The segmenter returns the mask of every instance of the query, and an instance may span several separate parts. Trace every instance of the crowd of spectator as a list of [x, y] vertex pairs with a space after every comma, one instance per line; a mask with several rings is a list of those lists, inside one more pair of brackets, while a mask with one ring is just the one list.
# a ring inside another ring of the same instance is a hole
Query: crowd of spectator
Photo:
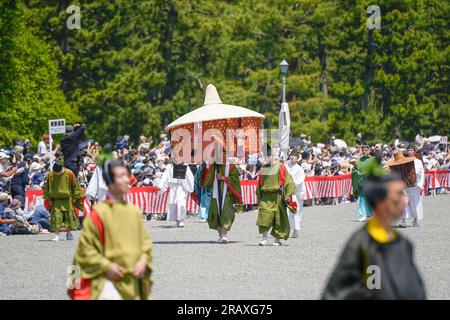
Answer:
[[[47, 233], [49, 228], [49, 214], [42, 202], [30, 207], [25, 209], [25, 190], [30, 189], [42, 189], [52, 160], [64, 155], [64, 167], [71, 169], [77, 175], [82, 186], [86, 187], [95, 171], [101, 153], [99, 142], [91, 140], [84, 140], [84, 126], [76, 124], [67, 127], [66, 134], [52, 152], [49, 147], [49, 136], [44, 134], [36, 149], [32, 148], [29, 140], [14, 139], [11, 147], [0, 146], [0, 234], [25, 233]], [[312, 143], [311, 138], [303, 134], [299, 138], [293, 139], [294, 144], [289, 152], [294, 148], [300, 153], [299, 163], [307, 176], [331, 176], [351, 173], [353, 167], [362, 154], [362, 147], [365, 143], [361, 134], [356, 135], [356, 144], [349, 146], [343, 141], [332, 136], [327, 143]], [[152, 137], [141, 136], [137, 144], [133, 147], [127, 135], [118, 137], [113, 149], [113, 156], [121, 160], [128, 166], [132, 180], [132, 186], [156, 186], [170, 160], [171, 146], [169, 138], [166, 134], [161, 134], [158, 141], [154, 141]], [[397, 149], [406, 152], [412, 148], [422, 160], [426, 170], [450, 169], [450, 158], [447, 145], [433, 139], [424, 138], [420, 132], [412, 143], [396, 140], [389, 144], [380, 142], [370, 145], [370, 153], [378, 158], [382, 164], [390, 160]], [[261, 156], [255, 155], [243, 159], [236, 159], [235, 163], [239, 169], [240, 179], [245, 180], [258, 180], [261, 164]]]

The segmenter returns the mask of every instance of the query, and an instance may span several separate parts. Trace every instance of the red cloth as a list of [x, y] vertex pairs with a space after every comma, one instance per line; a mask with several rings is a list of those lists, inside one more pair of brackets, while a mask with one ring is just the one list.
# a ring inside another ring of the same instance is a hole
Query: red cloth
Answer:
[[130, 184], [131, 186], [135, 186], [138, 182], [137, 178], [133, 175], [135, 174], [131, 174], [130, 177]]

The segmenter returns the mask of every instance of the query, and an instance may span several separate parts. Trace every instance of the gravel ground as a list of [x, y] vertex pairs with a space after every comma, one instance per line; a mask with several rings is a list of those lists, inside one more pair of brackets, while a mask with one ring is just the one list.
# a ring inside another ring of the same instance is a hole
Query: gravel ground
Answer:
[[[336, 206], [305, 207], [302, 231], [298, 239], [290, 239], [281, 247], [258, 247], [259, 237], [255, 224], [257, 212], [253, 212], [237, 215], [234, 226], [229, 234], [230, 245], [216, 245], [217, 233], [193, 217], [187, 220], [184, 230], [173, 228], [171, 222], [153, 221], [146, 224], [154, 244], [154, 279], [153, 299], [318, 299], [320, 294], [342, 248], [352, 232], [362, 225], [355, 220], [356, 203]], [[64, 287], [67, 266], [71, 264], [76, 242], [72, 241], [51, 242], [52, 235], [25, 236], [0, 237], [0, 268], [3, 272], [0, 278], [0, 299], [67, 299]], [[420, 228], [407, 228], [400, 231], [414, 242], [416, 261], [425, 282], [429, 299], [450, 299], [450, 256], [448, 246], [450, 242], [450, 195], [424, 198], [425, 216]]]

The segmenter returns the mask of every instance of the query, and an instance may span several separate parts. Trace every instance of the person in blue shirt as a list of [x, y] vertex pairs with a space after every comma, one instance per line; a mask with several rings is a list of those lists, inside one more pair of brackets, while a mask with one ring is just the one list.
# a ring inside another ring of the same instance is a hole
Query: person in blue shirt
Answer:
[[11, 181], [11, 194], [14, 199], [17, 195], [19, 195], [25, 197], [25, 189], [29, 182], [28, 170], [24, 162], [19, 162], [17, 166], [18, 169]]

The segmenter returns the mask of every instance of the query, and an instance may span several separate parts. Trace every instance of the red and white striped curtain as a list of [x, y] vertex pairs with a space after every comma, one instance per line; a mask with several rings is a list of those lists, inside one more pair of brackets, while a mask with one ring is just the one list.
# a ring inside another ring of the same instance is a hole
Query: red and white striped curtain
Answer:
[[[351, 174], [347, 174], [342, 176], [320, 177], [314, 176], [305, 178], [305, 186], [306, 190], [304, 200], [316, 198], [334, 198], [351, 195], [352, 191]], [[167, 212], [168, 191], [158, 195], [157, 188], [153, 187], [134, 187], [130, 191], [126, 196], [127, 201], [141, 208], [143, 213], [151, 213], [162, 214]], [[443, 188], [450, 188], [450, 170], [438, 170], [434, 171], [427, 171], [425, 177], [425, 195], [430, 189]], [[257, 204], [256, 191], [258, 180], [243, 180], [241, 183], [241, 188], [244, 205]], [[26, 205], [28, 209], [31, 204], [35, 204], [38, 199], [43, 197], [43, 190], [26, 190]], [[191, 194], [188, 194], [186, 205], [187, 212], [197, 214], [200, 208], [193, 198]], [[84, 216], [89, 215], [92, 209], [89, 201], [84, 200], [84, 210], [79, 212], [79, 216]]]

